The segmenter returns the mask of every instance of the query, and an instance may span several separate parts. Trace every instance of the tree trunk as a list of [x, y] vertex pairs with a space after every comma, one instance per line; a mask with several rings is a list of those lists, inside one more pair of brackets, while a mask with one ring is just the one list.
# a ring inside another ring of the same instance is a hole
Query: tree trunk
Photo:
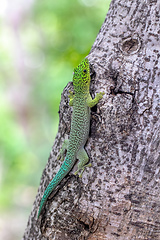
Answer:
[[85, 148], [88, 153], [92, 167], [85, 170], [82, 179], [74, 176], [75, 167], [60, 185], [55, 196], [47, 201], [42, 217], [37, 222], [37, 213], [42, 195], [46, 187], [60, 167], [61, 162], [56, 159], [64, 139], [70, 133], [71, 109], [68, 103], [68, 91], [73, 89], [70, 82], [63, 91], [59, 114], [60, 118], [59, 129], [49, 160], [43, 173], [38, 193], [28, 223], [23, 239], [35, 239], [76, 240], [82, 239], [97, 240], [134, 240], [138, 239], [153, 240], [160, 240], [160, 192], [159, 188], [160, 168], [160, 54], [160, 1], [154, 0], [112, 0], [104, 23], [88, 56], [91, 67], [91, 93], [94, 97], [96, 92], [104, 91], [105, 95], [98, 105], [92, 109], [90, 136]]

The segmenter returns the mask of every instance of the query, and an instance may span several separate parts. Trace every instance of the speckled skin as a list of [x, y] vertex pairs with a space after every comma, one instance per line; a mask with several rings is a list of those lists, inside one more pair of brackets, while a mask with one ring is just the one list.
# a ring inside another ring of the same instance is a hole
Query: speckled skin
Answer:
[[86, 57], [78, 66], [78, 67], [74, 69], [73, 81], [74, 91], [74, 95], [71, 91], [69, 96], [70, 100], [69, 105], [73, 107], [73, 111], [71, 125], [71, 129], [70, 134], [69, 141], [65, 141], [62, 146], [59, 157], [63, 158], [64, 153], [67, 148], [67, 153], [64, 161], [59, 171], [51, 181], [47, 187], [41, 200], [38, 215], [38, 219], [42, 209], [48, 197], [55, 188], [70, 171], [74, 165], [77, 159], [79, 160], [78, 169], [75, 173], [76, 175], [79, 171], [81, 172], [79, 176], [81, 177], [84, 170], [86, 166], [91, 166], [91, 164], [86, 164], [89, 160], [88, 156], [84, 148], [86, 142], [89, 134], [90, 122], [90, 108], [97, 104], [102, 97], [104, 93], [99, 92], [93, 100], [89, 92], [90, 82], [90, 73], [89, 62]]

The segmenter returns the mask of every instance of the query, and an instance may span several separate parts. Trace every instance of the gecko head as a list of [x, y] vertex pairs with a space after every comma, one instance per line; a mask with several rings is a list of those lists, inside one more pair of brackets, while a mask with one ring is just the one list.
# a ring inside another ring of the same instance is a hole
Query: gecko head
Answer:
[[90, 73], [89, 62], [87, 58], [85, 58], [74, 70], [73, 80], [73, 84], [75, 92], [79, 92], [82, 93], [89, 90], [90, 82]]

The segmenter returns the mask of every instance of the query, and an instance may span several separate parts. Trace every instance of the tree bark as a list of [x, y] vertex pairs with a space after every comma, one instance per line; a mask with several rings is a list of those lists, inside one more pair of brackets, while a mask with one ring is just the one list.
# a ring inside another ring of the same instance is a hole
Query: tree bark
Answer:
[[160, 90], [160, 0], [112, 0], [104, 23], [88, 56], [91, 67], [91, 93], [93, 97], [99, 91], [105, 91], [103, 99], [92, 110], [90, 135], [85, 148], [88, 153], [92, 167], [85, 170], [82, 179], [74, 176], [75, 167], [60, 185], [54, 197], [48, 200], [42, 218], [37, 222], [37, 213], [41, 197], [46, 187], [60, 167], [61, 162], [56, 159], [64, 139], [70, 133], [71, 110], [69, 106], [68, 91], [73, 89], [70, 82], [63, 91], [59, 114], [60, 119], [59, 128], [51, 154], [43, 174], [38, 192], [23, 239], [62, 239], [73, 240], [77, 239], [128, 240], [160, 240], [160, 193], [159, 186], [160, 172]]

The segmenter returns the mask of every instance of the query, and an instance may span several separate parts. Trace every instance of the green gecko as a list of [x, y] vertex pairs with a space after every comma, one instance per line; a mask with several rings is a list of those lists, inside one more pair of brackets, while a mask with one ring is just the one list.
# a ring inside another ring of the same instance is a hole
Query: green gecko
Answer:
[[89, 62], [86, 57], [74, 70], [73, 81], [74, 93], [70, 91], [69, 98], [70, 100], [68, 105], [73, 106], [73, 110], [71, 124], [71, 128], [70, 133], [69, 140], [65, 140], [60, 151], [58, 158], [64, 158], [65, 151], [67, 148], [67, 153], [64, 161], [59, 171], [51, 181], [47, 187], [41, 200], [38, 215], [38, 219], [42, 209], [50, 194], [63, 179], [71, 170], [75, 163], [77, 158], [79, 160], [78, 169], [75, 173], [76, 174], [80, 172], [79, 177], [82, 177], [82, 174], [85, 168], [91, 166], [91, 164], [87, 164], [89, 160], [89, 158], [84, 148], [86, 142], [89, 135], [90, 123], [90, 109], [97, 104], [102, 97], [105, 94], [101, 92], [96, 94], [96, 96], [93, 100], [89, 92], [90, 84], [90, 71]]

